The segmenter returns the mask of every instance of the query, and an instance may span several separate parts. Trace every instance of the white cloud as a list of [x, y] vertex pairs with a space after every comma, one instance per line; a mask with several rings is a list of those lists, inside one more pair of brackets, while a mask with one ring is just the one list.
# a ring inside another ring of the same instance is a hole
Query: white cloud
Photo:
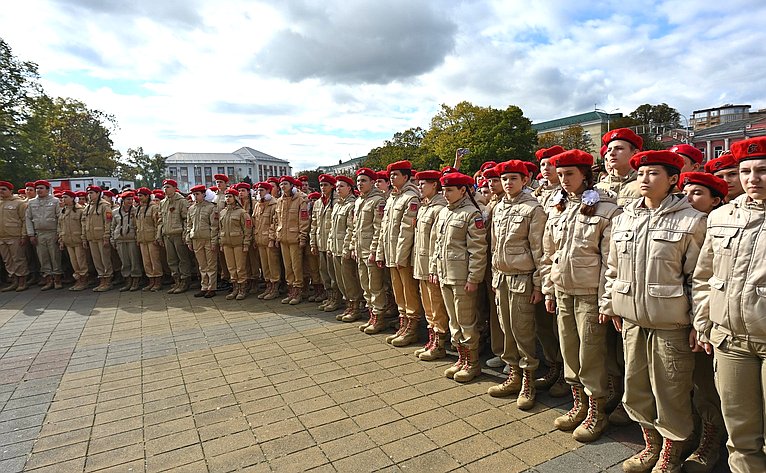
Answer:
[[147, 152], [168, 154], [178, 151], [233, 151], [244, 144], [290, 161], [300, 169], [362, 155], [394, 133], [415, 126], [427, 127], [440, 103], [454, 104], [462, 100], [502, 108], [514, 103], [536, 122], [600, 108], [628, 113], [641, 103], [667, 103], [685, 113], [726, 102], [746, 102], [757, 108], [766, 107], [766, 59], [761, 51], [766, 35], [754, 20], [766, 15], [766, 4], [751, 0], [699, 4], [677, 0], [647, 2], [589, 2], [560, 0], [530, 3], [518, 0], [467, 0], [445, 7], [443, 2], [380, 3], [295, 0], [278, 7], [242, 0], [179, 2], [138, 0], [123, 8], [124, 2], [87, 0], [70, 1], [34, 0], [14, 3], [0, 19], [0, 31], [17, 56], [39, 63], [44, 86], [50, 94], [73, 97], [117, 117], [120, 127], [113, 137], [120, 150], [142, 145]]

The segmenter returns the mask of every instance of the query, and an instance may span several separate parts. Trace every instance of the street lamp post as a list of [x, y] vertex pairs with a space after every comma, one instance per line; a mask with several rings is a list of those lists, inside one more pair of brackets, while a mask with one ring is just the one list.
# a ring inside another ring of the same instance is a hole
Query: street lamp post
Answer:
[[605, 110], [597, 108], [594, 108], [594, 111], [605, 113], [607, 116], [607, 132], [610, 131], [611, 114], [617, 111], [619, 111], [619, 108], [613, 109], [612, 111], [608, 112]]

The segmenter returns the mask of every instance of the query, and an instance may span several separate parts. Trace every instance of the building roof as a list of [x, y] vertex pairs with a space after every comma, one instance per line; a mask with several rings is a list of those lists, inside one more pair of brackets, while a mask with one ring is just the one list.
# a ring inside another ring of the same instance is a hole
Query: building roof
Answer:
[[234, 154], [247, 158], [245, 159], [264, 160], [282, 162], [282, 163], [289, 164], [288, 160], [280, 159], [249, 147], [243, 147], [233, 152]]
[[553, 129], [564, 128], [569, 126], [591, 122], [605, 122], [611, 119], [615, 119], [623, 117], [621, 113], [610, 114], [597, 111], [592, 111], [583, 113], [567, 117], [541, 122], [532, 125], [532, 127], [539, 132]]
[[[766, 125], [766, 117], [755, 117], [745, 119], [735, 120], [710, 127], [695, 131], [693, 140], [706, 139], [711, 139], [719, 136], [730, 135], [734, 133], [746, 133], [748, 136], [764, 134]], [[759, 125], [754, 128], [753, 125]]]
[[346, 161], [342, 161], [337, 164], [328, 166], [323, 166], [319, 167], [326, 172], [332, 172], [338, 169], [342, 169], [356, 166], [360, 165], [368, 156], [360, 156]]
[[751, 105], [747, 104], [738, 105], [728, 104], [724, 104], [724, 105], [716, 107], [709, 108], [697, 110], [692, 111], [693, 114], [698, 113], [718, 110], [730, 108], [751, 108]]
[[257, 161], [262, 162], [274, 162], [283, 163], [289, 167], [289, 161], [277, 158], [249, 147], [243, 147], [231, 153], [192, 153], [180, 152], [174, 153], [166, 158], [166, 165], [175, 164], [213, 163], [228, 164], [238, 164]]

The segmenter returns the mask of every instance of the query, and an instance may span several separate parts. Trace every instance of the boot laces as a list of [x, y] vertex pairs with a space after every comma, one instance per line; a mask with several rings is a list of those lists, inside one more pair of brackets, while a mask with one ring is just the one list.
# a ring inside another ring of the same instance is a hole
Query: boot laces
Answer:
[[[531, 389], [532, 383], [530, 377], [530, 376], [524, 375], [522, 378], [522, 384], [521, 395], [524, 397], [529, 398], [531, 394]], [[531, 371], [530, 374], [531, 375]]]
[[596, 402], [592, 399], [594, 398], [590, 396], [588, 404], [588, 413], [586, 419], [583, 421], [582, 426], [590, 431], [592, 431], [596, 419], [597, 413], [597, 409]]
[[433, 330], [429, 328], [428, 331], [428, 340], [425, 346], [423, 347], [427, 350], [432, 350], [433, 346], [435, 335]]
[[707, 422], [703, 422], [703, 432], [701, 438], [700, 444], [696, 452], [697, 456], [705, 457], [710, 449], [713, 443], [713, 439], [718, 429], [711, 423]]
[[370, 316], [368, 324], [373, 326], [376, 325], [377, 321], [377, 316], [372, 309], [369, 309]]
[[517, 374], [515, 370], [511, 368], [509, 375], [503, 383], [503, 385], [507, 385], [512, 384], [515, 382]]
[[570, 418], [574, 418], [577, 414], [577, 413], [581, 408], [581, 401], [578, 389], [576, 387], [572, 387], [573, 399], [573, 407], [566, 413]]
[[409, 320], [407, 317], [403, 317], [399, 316], [400, 324], [398, 332], [397, 330], [397, 335], [402, 335], [406, 330], [409, 324]]
[[642, 427], [642, 431], [645, 442], [645, 447], [638, 455], [638, 459], [642, 461], [650, 457], [651, 457], [652, 451], [654, 446], [653, 441], [649, 434], [649, 430]]
[[543, 383], [554, 383], [558, 380], [559, 376], [559, 371], [558, 367], [556, 363], [552, 363], [549, 367], [543, 378]]
[[663, 472], [667, 469], [671, 460], [674, 440], [665, 438], [663, 448], [661, 453], [662, 455], [660, 459], [660, 468]]

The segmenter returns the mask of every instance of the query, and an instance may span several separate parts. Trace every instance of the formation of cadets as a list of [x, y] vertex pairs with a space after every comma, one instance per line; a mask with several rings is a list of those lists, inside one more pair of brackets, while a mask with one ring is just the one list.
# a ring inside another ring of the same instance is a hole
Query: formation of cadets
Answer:
[[[553, 146], [536, 152], [537, 164], [515, 160], [485, 163], [475, 177], [463, 174], [453, 167], [415, 172], [408, 160], [391, 163], [384, 172], [360, 168], [354, 178], [321, 174], [319, 192], [308, 193], [307, 182], [288, 176], [257, 183], [230, 183], [227, 175], [215, 175], [216, 187], [195, 186], [185, 198], [172, 178], [164, 181], [162, 191], [143, 188], [119, 194], [119, 202], [95, 185], [82, 194], [65, 191], [55, 197], [47, 180], [30, 183], [16, 195], [12, 183], [0, 182], [0, 255], [13, 283], [1, 291], [25, 291], [31, 269], [42, 274], [42, 290], [61, 289], [63, 252], [74, 277], [73, 292], [88, 288], [90, 274], [97, 274], [96, 292], [110, 291], [115, 272], [125, 281], [121, 291], [136, 291], [147, 277], [146, 291], [159, 291], [167, 274], [173, 278], [170, 294], [187, 292], [193, 274], [198, 274], [201, 289], [194, 296], [211, 298], [226, 280], [232, 285], [226, 299], [242, 300], [255, 291], [259, 298], [295, 305], [307, 299], [344, 322], [364, 321], [359, 330], [372, 335], [399, 325], [385, 340], [398, 348], [418, 343], [422, 331], [429, 340], [413, 353], [422, 361], [445, 359], [450, 344], [459, 357], [444, 375], [464, 384], [480, 374], [479, 350], [484, 340], [494, 356], [486, 363], [503, 368], [508, 378], [487, 390], [492, 397], [515, 396], [519, 410], [533, 408], [538, 390], [548, 390], [551, 396], [572, 396], [572, 408], [553, 423], [582, 443], [597, 440], [609, 424], [639, 423], [646, 447], [622, 464], [625, 472], [709, 472], [718, 460], [720, 445], [728, 436], [729, 466], [735, 472], [766, 472], [765, 446], [766, 360], [766, 137], [733, 143], [730, 151], [703, 164], [701, 151], [683, 144], [664, 151], [642, 151], [642, 139], [628, 129], [617, 129], [602, 137], [606, 171], [601, 177], [590, 153]], [[535, 378], [541, 361], [546, 367], [543, 377]]]

